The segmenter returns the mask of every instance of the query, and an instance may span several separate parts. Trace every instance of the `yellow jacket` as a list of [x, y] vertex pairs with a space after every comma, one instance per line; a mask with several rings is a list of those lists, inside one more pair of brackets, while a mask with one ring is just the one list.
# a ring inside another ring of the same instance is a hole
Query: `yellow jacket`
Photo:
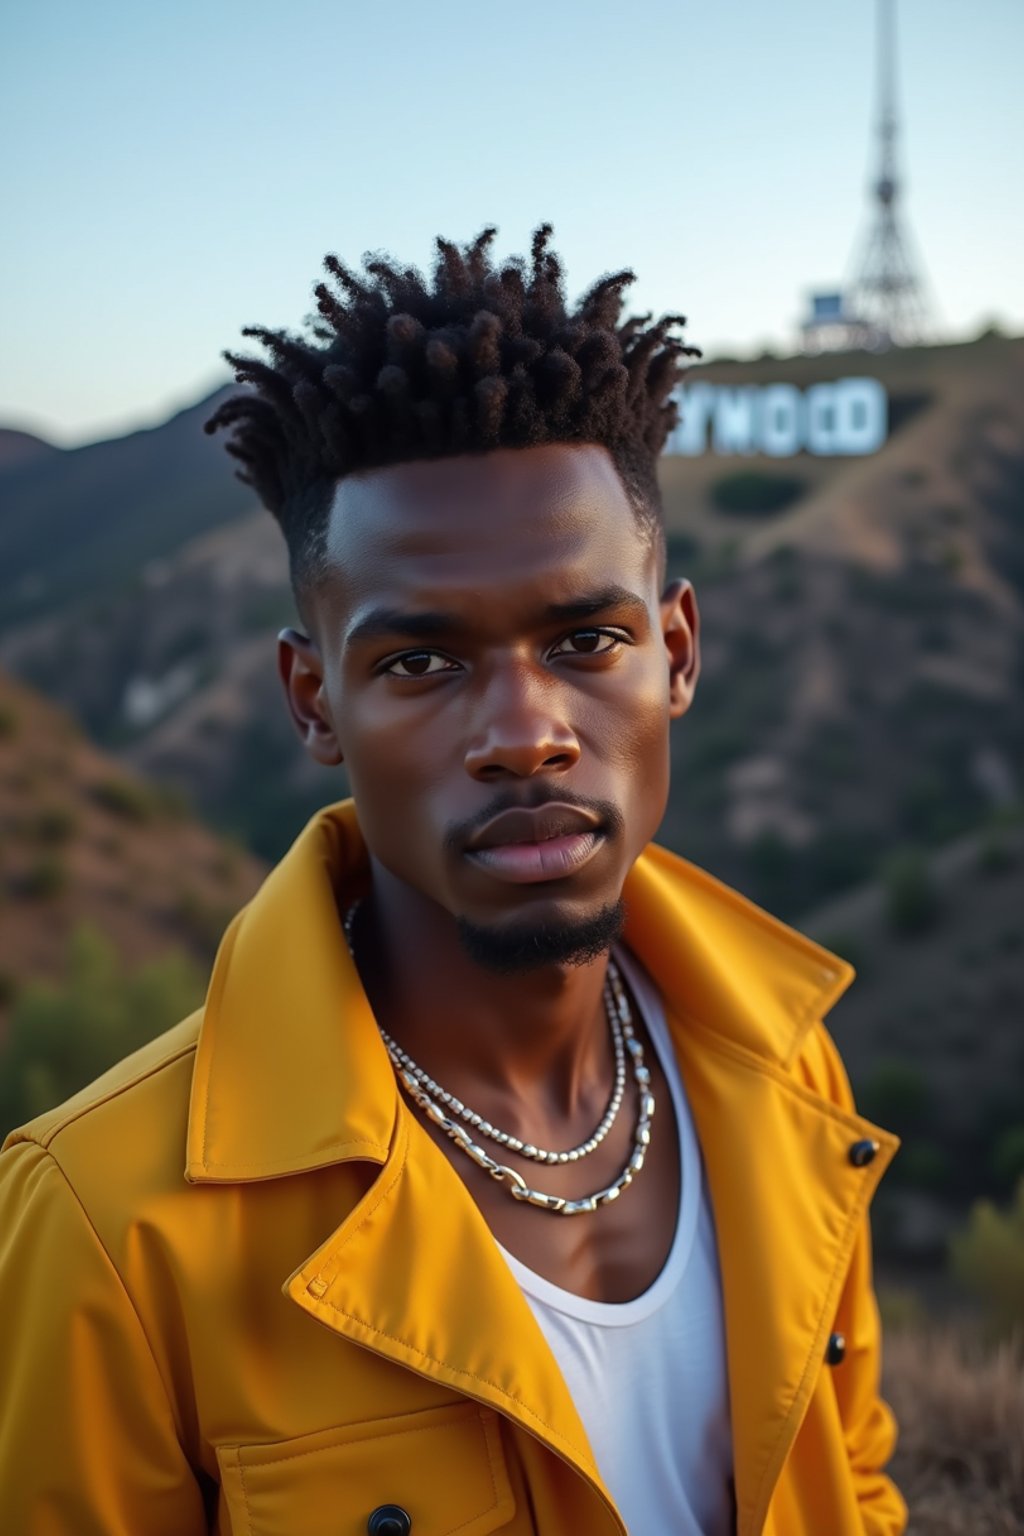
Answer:
[[[398, 1503], [412, 1516], [411, 1536], [622, 1536], [625, 1528], [595, 1465], [575, 1406], [528, 1306], [464, 1185], [404, 1103], [341, 934], [334, 893], [363, 879], [366, 857], [350, 801], [320, 811], [223, 937], [205, 1007], [58, 1108], [10, 1135], [0, 1156], [0, 1523], [4, 1536], [362, 1536], [376, 1507]], [[819, 1018], [853, 979], [850, 967], [685, 862], [652, 845], [629, 874], [627, 942], [661, 987], [706, 1165], [718, 1236], [724, 1297], [739, 1536], [893, 1536], [905, 1528], [905, 1505], [882, 1469], [894, 1444], [894, 1419], [878, 1397], [879, 1325], [871, 1282], [867, 1206], [898, 1141], [855, 1114], [844, 1071]], [[857, 1167], [848, 1151], [866, 1138], [880, 1143], [874, 1160]], [[825, 1362], [832, 1333], [847, 1340], [842, 1364]]]

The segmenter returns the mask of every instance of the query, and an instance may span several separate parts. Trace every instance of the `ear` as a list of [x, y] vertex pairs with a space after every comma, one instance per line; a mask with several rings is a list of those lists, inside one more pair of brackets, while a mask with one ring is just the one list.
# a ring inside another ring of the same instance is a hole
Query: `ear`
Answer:
[[679, 578], [666, 587], [660, 602], [662, 633], [669, 660], [669, 718], [677, 719], [687, 712], [692, 704], [700, 669], [699, 632], [699, 613], [693, 587], [689, 581]]
[[284, 687], [289, 711], [301, 740], [310, 756], [320, 764], [330, 766], [341, 764], [343, 758], [328, 711], [322, 661], [318, 647], [311, 639], [293, 628], [285, 628], [278, 635], [278, 668]]

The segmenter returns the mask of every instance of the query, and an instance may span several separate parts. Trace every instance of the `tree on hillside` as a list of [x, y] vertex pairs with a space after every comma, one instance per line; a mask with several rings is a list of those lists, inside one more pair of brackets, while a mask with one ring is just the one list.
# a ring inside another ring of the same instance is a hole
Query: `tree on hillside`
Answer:
[[29, 983], [16, 997], [6, 1041], [0, 1052], [0, 1136], [76, 1092], [124, 1056], [132, 1052], [191, 1012], [203, 998], [203, 983], [189, 958], [174, 950], [129, 972], [123, 967], [111, 943], [90, 925], [81, 925], [70, 939], [66, 979], [59, 983]]

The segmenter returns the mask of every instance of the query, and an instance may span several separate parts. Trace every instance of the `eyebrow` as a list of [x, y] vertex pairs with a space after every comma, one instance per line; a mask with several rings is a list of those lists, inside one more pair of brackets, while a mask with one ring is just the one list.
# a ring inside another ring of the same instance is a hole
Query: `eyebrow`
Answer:
[[[373, 609], [351, 627], [345, 637], [345, 646], [398, 635], [415, 640], [428, 640], [468, 633], [472, 627], [465, 619], [455, 613], [440, 611], [413, 611], [392, 607], [381, 606]], [[539, 623], [571, 622], [592, 617], [609, 609], [627, 610], [639, 616], [646, 615], [646, 603], [639, 595], [620, 585], [614, 585], [563, 603], [549, 604], [539, 615]]]

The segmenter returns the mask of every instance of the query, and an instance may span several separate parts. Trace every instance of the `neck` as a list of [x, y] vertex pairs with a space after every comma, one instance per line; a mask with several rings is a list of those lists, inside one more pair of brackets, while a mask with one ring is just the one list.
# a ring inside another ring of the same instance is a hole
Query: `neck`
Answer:
[[553, 965], [506, 975], [487, 971], [465, 952], [452, 916], [374, 863], [371, 891], [361, 906], [353, 931], [356, 961], [375, 1016], [397, 1043], [445, 1088], [505, 1128], [541, 1140], [544, 1125], [556, 1145], [565, 1142], [568, 1128], [593, 1116], [595, 1106], [603, 1107], [614, 1072], [603, 993], [608, 955], [581, 965]]

